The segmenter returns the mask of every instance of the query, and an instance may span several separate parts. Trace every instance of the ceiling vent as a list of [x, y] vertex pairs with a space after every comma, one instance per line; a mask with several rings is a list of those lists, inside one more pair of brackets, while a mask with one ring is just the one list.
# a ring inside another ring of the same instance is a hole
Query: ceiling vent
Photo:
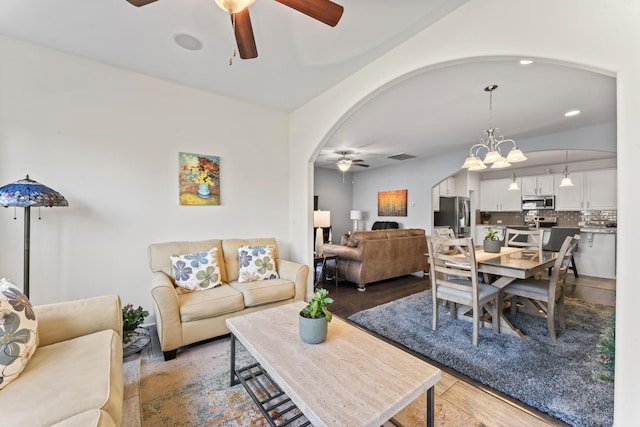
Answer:
[[397, 160], [406, 160], [416, 158], [416, 156], [411, 155], [403, 153], [399, 153], [399, 154], [392, 155], [387, 157], [387, 158]]

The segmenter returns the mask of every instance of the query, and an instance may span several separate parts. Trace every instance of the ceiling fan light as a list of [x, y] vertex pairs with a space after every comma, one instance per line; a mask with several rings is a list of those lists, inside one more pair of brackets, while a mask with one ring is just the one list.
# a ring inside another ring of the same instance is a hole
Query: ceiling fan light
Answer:
[[351, 166], [351, 163], [347, 161], [343, 160], [338, 160], [336, 163], [336, 164], [340, 171], [345, 172], [349, 170]]
[[488, 164], [489, 164], [493, 163], [503, 158], [502, 157], [501, 155], [497, 150], [493, 150], [486, 153], [484, 160], [483, 158], [483, 163]]
[[508, 154], [506, 160], [507, 162], [512, 163], [521, 162], [527, 160], [527, 159], [521, 150], [516, 147], [511, 150]]
[[247, 7], [254, 3], [255, 0], [215, 0], [216, 4], [222, 9], [227, 12], [233, 14], [237, 13], [243, 10]]
[[504, 157], [502, 157], [495, 161], [491, 167], [492, 169], [496, 169], [505, 168], [511, 166], [511, 162], [510, 164]]

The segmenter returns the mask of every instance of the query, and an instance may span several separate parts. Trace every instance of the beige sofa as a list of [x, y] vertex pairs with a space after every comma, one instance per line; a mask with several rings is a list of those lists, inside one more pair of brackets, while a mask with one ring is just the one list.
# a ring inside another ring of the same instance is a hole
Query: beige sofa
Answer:
[[[165, 360], [174, 359], [179, 347], [230, 333], [225, 323], [226, 319], [238, 315], [296, 301], [304, 301], [309, 266], [279, 259], [276, 240], [272, 238], [257, 238], [255, 239], [231, 239], [190, 242], [186, 241], [151, 244], [149, 248], [150, 263], [152, 272], [151, 289], [154, 305], [158, 335]], [[222, 256], [225, 262], [220, 262], [220, 274], [223, 285], [202, 291], [179, 293], [174, 283], [171, 256], [207, 251], [215, 247], [218, 248], [218, 257]], [[279, 278], [242, 283], [238, 282], [239, 269], [238, 250], [242, 245], [268, 244], [276, 246], [275, 261]]]
[[122, 352], [122, 312], [119, 296], [111, 295], [34, 307], [38, 323], [39, 345], [24, 369], [17, 378], [0, 391], [0, 403], [1, 425], [21, 426], [55, 426], [59, 427], [82, 426], [120, 426], [122, 418], [123, 393]]
[[356, 283], [361, 291], [365, 290], [366, 284], [418, 272], [429, 271], [428, 261], [424, 254], [427, 253], [426, 234], [424, 229], [385, 229], [373, 231], [356, 231], [349, 236], [346, 245], [324, 244], [324, 255], [338, 255], [338, 278]]

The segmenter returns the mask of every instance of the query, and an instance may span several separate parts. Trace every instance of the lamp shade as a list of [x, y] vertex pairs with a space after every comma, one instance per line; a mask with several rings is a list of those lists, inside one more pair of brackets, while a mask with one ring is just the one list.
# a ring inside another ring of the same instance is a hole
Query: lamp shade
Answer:
[[361, 220], [363, 217], [363, 212], [359, 210], [351, 210], [350, 213], [350, 219], [353, 220]]
[[323, 211], [317, 210], [319, 211], [314, 211], [314, 227], [329, 227], [331, 226], [330, 215], [330, 211]]
[[64, 196], [56, 191], [31, 179], [27, 174], [26, 178], [4, 186], [0, 188], [0, 205], [7, 207], [11, 206], [22, 207], [47, 207], [60, 206], [67, 207], [68, 203]]

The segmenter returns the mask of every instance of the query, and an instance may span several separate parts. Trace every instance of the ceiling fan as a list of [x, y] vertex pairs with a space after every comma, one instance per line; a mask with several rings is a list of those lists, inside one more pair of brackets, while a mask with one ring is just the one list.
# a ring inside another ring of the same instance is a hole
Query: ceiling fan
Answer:
[[360, 159], [354, 160], [350, 159], [345, 156], [350, 153], [345, 151], [337, 153], [343, 155], [336, 162], [336, 166], [341, 170], [339, 171], [345, 172], [349, 170], [351, 166], [369, 167], [369, 165], [361, 162], [365, 161]]
[[[249, 13], [249, 6], [256, 0], [215, 0], [218, 6], [230, 14], [240, 57], [244, 59], [256, 58], [258, 55]], [[342, 17], [344, 7], [329, 0], [274, 0], [334, 28]], [[139, 7], [155, 2], [157, 0], [126, 0], [133, 5]]]

